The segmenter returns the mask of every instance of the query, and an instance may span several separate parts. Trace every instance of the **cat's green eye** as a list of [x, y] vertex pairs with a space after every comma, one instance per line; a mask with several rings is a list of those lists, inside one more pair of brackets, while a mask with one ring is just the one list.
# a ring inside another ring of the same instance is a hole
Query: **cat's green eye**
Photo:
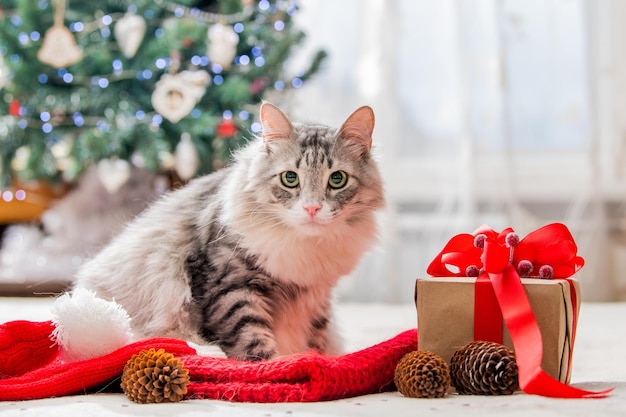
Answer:
[[281, 181], [283, 185], [289, 188], [295, 188], [299, 183], [299, 178], [297, 173], [293, 171], [286, 171], [281, 174]]
[[341, 188], [345, 186], [347, 182], [348, 176], [344, 171], [336, 171], [332, 173], [331, 172], [328, 183], [331, 188], [337, 189]]

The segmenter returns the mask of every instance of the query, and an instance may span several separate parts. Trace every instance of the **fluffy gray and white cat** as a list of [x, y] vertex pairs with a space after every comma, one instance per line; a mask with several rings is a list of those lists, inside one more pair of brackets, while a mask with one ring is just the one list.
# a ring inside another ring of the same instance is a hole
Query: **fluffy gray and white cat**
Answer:
[[353, 112], [339, 129], [312, 123], [292, 123], [284, 113], [272, 104], [262, 103], [259, 114], [264, 133], [238, 151], [232, 164], [212, 174], [193, 180], [186, 186], [163, 197], [129, 224], [125, 230], [78, 272], [76, 286], [93, 290], [102, 298], [113, 299], [124, 307], [130, 316], [134, 334], [142, 336], [168, 336], [217, 345], [230, 357], [248, 360], [258, 360], [315, 349], [328, 355], [341, 353], [340, 341], [332, 317], [332, 292], [339, 279], [353, 270], [364, 253], [375, 242], [377, 235], [376, 212], [384, 206], [383, 183], [371, 150], [374, 115], [370, 107], [362, 107]]

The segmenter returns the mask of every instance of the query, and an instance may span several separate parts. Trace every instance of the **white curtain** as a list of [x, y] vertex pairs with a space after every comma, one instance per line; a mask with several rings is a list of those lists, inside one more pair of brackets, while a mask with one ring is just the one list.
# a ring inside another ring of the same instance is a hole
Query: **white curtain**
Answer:
[[556, 221], [565, 223], [573, 233], [586, 264], [579, 274], [584, 301], [626, 300], [626, 179], [624, 138], [626, 123], [626, 34], [621, 23], [626, 17], [626, 2], [613, 0], [303, 0], [295, 21], [307, 34], [307, 43], [289, 64], [296, 72], [320, 46], [331, 54], [322, 72], [294, 94], [286, 105], [293, 117], [339, 125], [351, 111], [366, 103], [374, 108], [377, 120], [374, 139], [380, 159], [390, 204], [383, 222], [381, 245], [366, 258], [360, 268], [343, 282], [339, 294], [345, 299], [411, 303], [415, 277], [424, 276], [428, 263], [454, 234], [470, 232], [485, 222], [497, 230], [511, 225], [521, 236], [543, 225]]

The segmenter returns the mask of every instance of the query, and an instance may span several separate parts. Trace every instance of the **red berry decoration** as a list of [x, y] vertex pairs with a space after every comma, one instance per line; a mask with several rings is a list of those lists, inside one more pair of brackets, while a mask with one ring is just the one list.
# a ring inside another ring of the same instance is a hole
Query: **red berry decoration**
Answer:
[[227, 138], [234, 137], [238, 131], [237, 127], [233, 121], [229, 119], [223, 119], [217, 127], [216, 133], [218, 137]]
[[14, 99], [9, 104], [9, 115], [14, 116], [18, 116], [20, 115], [21, 105], [19, 101], [20, 100]]

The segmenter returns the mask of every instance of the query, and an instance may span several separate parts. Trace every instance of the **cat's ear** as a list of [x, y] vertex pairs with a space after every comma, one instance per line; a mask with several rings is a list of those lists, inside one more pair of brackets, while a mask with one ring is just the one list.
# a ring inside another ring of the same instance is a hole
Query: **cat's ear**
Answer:
[[277, 107], [269, 103], [265, 102], [261, 105], [260, 112], [260, 119], [263, 131], [262, 137], [267, 146], [267, 144], [273, 141], [287, 139], [291, 138], [293, 133], [293, 127], [287, 116]]
[[375, 123], [374, 111], [368, 106], [362, 106], [353, 112], [345, 121], [338, 131], [338, 136], [343, 139], [349, 141], [351, 145], [354, 145], [361, 154], [366, 154], [370, 152], [372, 141], [372, 135]]

